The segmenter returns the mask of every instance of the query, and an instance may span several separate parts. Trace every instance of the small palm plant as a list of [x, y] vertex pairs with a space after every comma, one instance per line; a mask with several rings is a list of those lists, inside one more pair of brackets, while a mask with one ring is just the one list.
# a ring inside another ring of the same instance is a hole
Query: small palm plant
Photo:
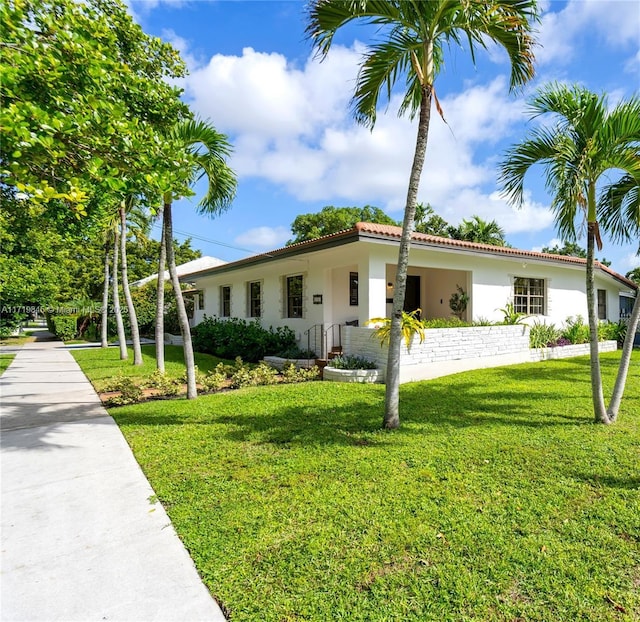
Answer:
[[[424, 324], [419, 318], [421, 313], [421, 309], [417, 309], [409, 313], [402, 311], [401, 332], [408, 350], [413, 340], [413, 336], [417, 334], [421, 344], [424, 340]], [[368, 325], [379, 325], [374, 332], [379, 339], [382, 347], [390, 338], [391, 328], [391, 318], [372, 318], [365, 323]]]

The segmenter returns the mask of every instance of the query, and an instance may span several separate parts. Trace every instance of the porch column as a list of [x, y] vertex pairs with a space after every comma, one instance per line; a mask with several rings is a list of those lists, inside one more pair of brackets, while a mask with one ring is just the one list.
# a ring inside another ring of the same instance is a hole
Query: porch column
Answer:
[[384, 260], [370, 256], [364, 259], [358, 264], [359, 282], [359, 322], [360, 326], [364, 326], [366, 321], [375, 317], [386, 317], [386, 265]]

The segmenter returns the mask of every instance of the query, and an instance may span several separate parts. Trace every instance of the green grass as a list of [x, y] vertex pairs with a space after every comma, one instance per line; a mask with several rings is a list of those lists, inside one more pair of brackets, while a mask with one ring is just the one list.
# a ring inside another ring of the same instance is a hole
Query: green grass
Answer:
[[[232, 621], [430, 621], [586, 621], [640, 620], [640, 353], [635, 351], [619, 422], [611, 426], [592, 424], [588, 358], [580, 358], [476, 371], [401, 387], [401, 429], [392, 433], [380, 430], [385, 387], [320, 382], [248, 389], [187, 400], [153, 402], [111, 410], [206, 583]], [[609, 395], [620, 353], [602, 355], [605, 391]]]
[[7, 369], [12, 361], [15, 357], [15, 354], [0, 354], [0, 376]]
[[24, 331], [21, 335], [17, 336], [12, 336], [0, 338], [0, 346], [9, 346], [16, 347], [24, 345], [25, 343], [33, 341], [32, 335], [32, 331]]
[[[155, 345], [142, 345], [143, 366], [133, 366], [133, 348], [128, 348], [128, 360], [124, 361], [119, 360], [119, 347], [111, 347], [104, 349], [97, 347], [71, 350], [72, 354], [96, 389], [99, 393], [107, 382], [117, 375], [128, 376], [137, 379], [150, 376], [155, 370]], [[171, 377], [181, 377], [185, 370], [182, 347], [165, 345], [165, 373]], [[206, 372], [214, 368], [220, 362], [229, 362], [206, 354], [195, 353], [195, 361], [200, 371]]]

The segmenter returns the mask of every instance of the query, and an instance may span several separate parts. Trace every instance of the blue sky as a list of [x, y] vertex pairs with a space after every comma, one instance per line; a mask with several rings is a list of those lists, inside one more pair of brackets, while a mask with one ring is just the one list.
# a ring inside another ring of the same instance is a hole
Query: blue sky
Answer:
[[[190, 74], [182, 83], [185, 99], [196, 113], [228, 135], [235, 149], [230, 163], [238, 176], [238, 193], [231, 209], [213, 220], [195, 215], [198, 196], [175, 204], [176, 238], [193, 237], [193, 246], [206, 254], [229, 261], [282, 246], [291, 237], [290, 226], [297, 214], [319, 211], [324, 206], [377, 206], [401, 221], [415, 139], [415, 122], [397, 116], [398, 102], [395, 97], [380, 111], [373, 131], [355, 124], [348, 110], [359, 60], [372, 31], [354, 26], [339, 34], [327, 59], [320, 64], [305, 37], [305, 3], [295, 0], [215, 1], [163, 0], [129, 1], [131, 11], [144, 30], [174, 44], [188, 63]], [[532, 170], [526, 180], [527, 200], [522, 210], [511, 208], [498, 193], [496, 164], [509, 146], [523, 139], [527, 130], [526, 101], [537, 86], [552, 81], [581, 84], [596, 92], [607, 92], [611, 105], [637, 91], [640, 84], [640, 4], [635, 0], [576, 0], [545, 2], [539, 32], [536, 78], [521, 93], [508, 93], [509, 67], [504, 53], [493, 48], [478, 54], [475, 68], [466, 49], [449, 49], [436, 88], [448, 126], [434, 112], [419, 197], [452, 225], [475, 214], [486, 220], [494, 219], [505, 229], [508, 242], [517, 248], [538, 250], [558, 242], [540, 170]], [[637, 244], [618, 246], [605, 239], [605, 247], [599, 255], [613, 261], [612, 267], [623, 274], [640, 264]]]

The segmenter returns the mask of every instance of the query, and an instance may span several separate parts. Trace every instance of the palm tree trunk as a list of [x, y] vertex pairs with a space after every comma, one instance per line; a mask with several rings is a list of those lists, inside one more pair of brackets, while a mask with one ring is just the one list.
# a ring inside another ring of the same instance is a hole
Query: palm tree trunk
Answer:
[[108, 237], [105, 242], [104, 255], [104, 280], [101, 315], [101, 348], [108, 348], [108, 314], [109, 292], [109, 274], [110, 246], [109, 246]]
[[121, 360], [126, 360], [128, 356], [123, 320], [120, 305], [119, 291], [118, 274], [119, 250], [119, 236], [117, 226], [114, 231], [113, 271], [113, 277], [112, 281], [113, 289], [113, 294], [114, 312], [116, 320], [118, 341], [119, 341], [120, 357]]
[[640, 320], [640, 291], [637, 291], [632, 313], [630, 317], [623, 346], [621, 358], [610, 404], [607, 413], [607, 417], [610, 423], [615, 422], [617, 418], [621, 401], [626, 383], [635, 336]]
[[126, 221], [126, 212], [125, 205], [122, 204], [119, 211], [120, 215], [120, 236], [121, 258], [122, 285], [129, 316], [131, 336], [134, 355], [134, 365], [139, 366], [143, 364], [137, 315], [131, 294], [128, 281], [128, 273], [126, 247], [127, 228]]
[[605, 408], [602, 384], [599, 354], [598, 321], [596, 309], [596, 304], [594, 272], [595, 238], [596, 222], [590, 221], [588, 225], [587, 252], [586, 281], [586, 288], [588, 312], [588, 320], [590, 332], [590, 352], [591, 384], [595, 421], [601, 423], [609, 423]]
[[195, 363], [188, 317], [176, 268], [173, 241], [171, 203], [166, 201], [164, 207], [165, 241], [168, 268], [175, 296], [179, 322], [182, 336], [187, 379], [187, 399], [193, 399], [197, 397], [197, 391], [195, 373]]
[[160, 249], [158, 267], [157, 292], [157, 302], [155, 322], [155, 339], [156, 367], [161, 373], [165, 373], [164, 340], [164, 289], [165, 283], [164, 274], [166, 267], [166, 240], [165, 229], [164, 212], [162, 209], [161, 214], [161, 232]]
[[432, 91], [431, 87], [425, 86], [422, 90], [422, 94], [416, 143], [407, 196], [400, 243], [396, 275], [391, 322], [386, 377], [384, 428], [389, 429], [398, 428], [400, 424], [399, 409], [400, 354], [402, 339], [402, 315], [404, 307], [411, 235], [413, 230], [417, 201], [417, 195], [424, 163], [430, 122]]

